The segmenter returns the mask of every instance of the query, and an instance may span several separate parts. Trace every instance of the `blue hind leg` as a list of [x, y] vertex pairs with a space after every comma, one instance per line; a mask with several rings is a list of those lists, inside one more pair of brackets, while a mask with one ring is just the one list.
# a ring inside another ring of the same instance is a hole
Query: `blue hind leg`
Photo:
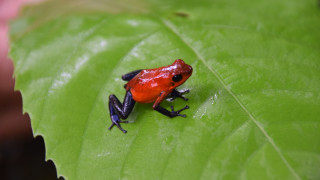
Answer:
[[109, 98], [109, 108], [110, 116], [112, 123], [112, 124], [109, 128], [110, 131], [113, 127], [115, 124], [122, 132], [126, 133], [127, 131], [122, 128], [120, 124], [121, 123], [128, 123], [128, 121], [121, 121], [120, 118], [123, 119], [127, 119], [128, 116], [131, 112], [135, 104], [135, 102], [132, 97], [130, 90], [126, 93], [123, 104], [121, 104], [121, 103], [115, 95], [110, 95]]

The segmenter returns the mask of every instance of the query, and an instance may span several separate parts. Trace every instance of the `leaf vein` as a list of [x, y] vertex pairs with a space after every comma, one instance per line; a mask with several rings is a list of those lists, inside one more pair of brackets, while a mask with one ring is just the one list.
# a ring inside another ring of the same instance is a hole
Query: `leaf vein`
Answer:
[[[122, 164], [119, 174], [119, 178], [120, 180], [123, 173], [124, 167], [126, 163], [127, 159], [129, 155], [132, 150], [132, 143], [133, 145], [135, 141], [141, 128], [141, 124], [139, 128], [137, 131], [138, 132], [133, 139], [129, 147], [129, 151], [128, 152], [125, 156], [124, 161]], [[124, 57], [122, 60], [126, 57], [136, 48], [143, 43], [146, 39], [150, 38], [153, 34], [154, 33], [151, 33], [147, 35], [134, 45], [128, 52]]]
[[[40, 118], [38, 122], [37, 127], [33, 127], [35, 133], [39, 127], [44, 116], [44, 112], [46, 108], [47, 104], [47, 100], [51, 90], [52, 90], [53, 86], [54, 86], [54, 82], [57, 80], [58, 76], [62, 73], [65, 66], [62, 66], [58, 71], [58, 72], [54, 77], [51, 82], [51, 84], [48, 89], [47, 92], [47, 94], [44, 100], [41, 113]], [[105, 20], [103, 21], [91, 28], [90, 29], [87, 33], [88, 33], [87, 36], [82, 36], [83, 39], [94, 32], [95, 29], [103, 24], [103, 23], [107, 21]], [[76, 43], [76, 45], [74, 49], [71, 54], [67, 57], [66, 62], [69, 62], [72, 56], [78, 49], [81, 43]]]
[[[105, 88], [100, 88], [98, 93], [97, 94], [97, 95], [90, 111], [88, 118], [86, 120], [85, 127], [82, 133], [82, 140], [80, 142], [80, 150], [78, 154], [77, 161], [77, 168], [75, 169], [76, 173], [75, 172], [77, 178], [78, 177], [80, 170], [79, 166], [80, 162], [81, 155], [83, 152], [83, 143], [84, 137], [87, 131], [88, 123], [91, 118], [93, 111], [94, 108], [99, 96], [101, 95], [102, 91]], [[135, 43], [133, 47], [122, 57], [121, 57], [119, 61], [118, 60], [114, 67], [117, 67], [125, 58], [126, 57], [131, 53], [133, 49], [139, 45], [139, 44], [150, 36], [150, 34], [149, 34], [144, 37], [139, 42]], [[110, 71], [109, 74], [110, 74], [114, 71]], [[106, 84], [105, 82], [104, 85]]]

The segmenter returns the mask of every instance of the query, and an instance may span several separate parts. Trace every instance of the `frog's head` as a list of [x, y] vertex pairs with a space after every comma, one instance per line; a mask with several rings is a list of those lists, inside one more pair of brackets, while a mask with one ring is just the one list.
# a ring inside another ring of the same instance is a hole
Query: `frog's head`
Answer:
[[172, 82], [171, 83], [174, 88], [181, 85], [182, 84], [192, 75], [192, 71], [193, 71], [192, 67], [184, 62], [184, 61], [180, 59], [176, 59], [173, 64], [170, 66], [171, 70], [171, 78]]

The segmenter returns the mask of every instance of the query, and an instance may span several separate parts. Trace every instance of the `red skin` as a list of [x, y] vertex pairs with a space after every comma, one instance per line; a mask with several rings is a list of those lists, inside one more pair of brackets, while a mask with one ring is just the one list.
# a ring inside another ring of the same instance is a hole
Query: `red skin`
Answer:
[[[170, 65], [153, 69], [147, 69], [143, 70], [139, 73], [126, 84], [126, 90], [131, 91], [133, 99], [137, 102], [142, 103], [149, 103], [154, 102], [153, 109], [160, 104], [174, 89], [182, 84], [191, 76], [192, 72], [192, 67], [184, 62], [182, 59], [178, 59], [171, 65]], [[172, 79], [173, 75], [182, 74], [182, 79], [178, 82], [174, 82]]]

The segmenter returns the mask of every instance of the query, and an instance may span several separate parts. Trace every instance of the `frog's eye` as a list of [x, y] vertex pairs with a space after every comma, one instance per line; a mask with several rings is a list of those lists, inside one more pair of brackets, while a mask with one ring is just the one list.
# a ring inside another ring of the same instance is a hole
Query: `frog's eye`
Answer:
[[172, 78], [172, 79], [174, 82], [178, 82], [182, 79], [182, 75], [180, 74], [176, 75], [175, 74]]

